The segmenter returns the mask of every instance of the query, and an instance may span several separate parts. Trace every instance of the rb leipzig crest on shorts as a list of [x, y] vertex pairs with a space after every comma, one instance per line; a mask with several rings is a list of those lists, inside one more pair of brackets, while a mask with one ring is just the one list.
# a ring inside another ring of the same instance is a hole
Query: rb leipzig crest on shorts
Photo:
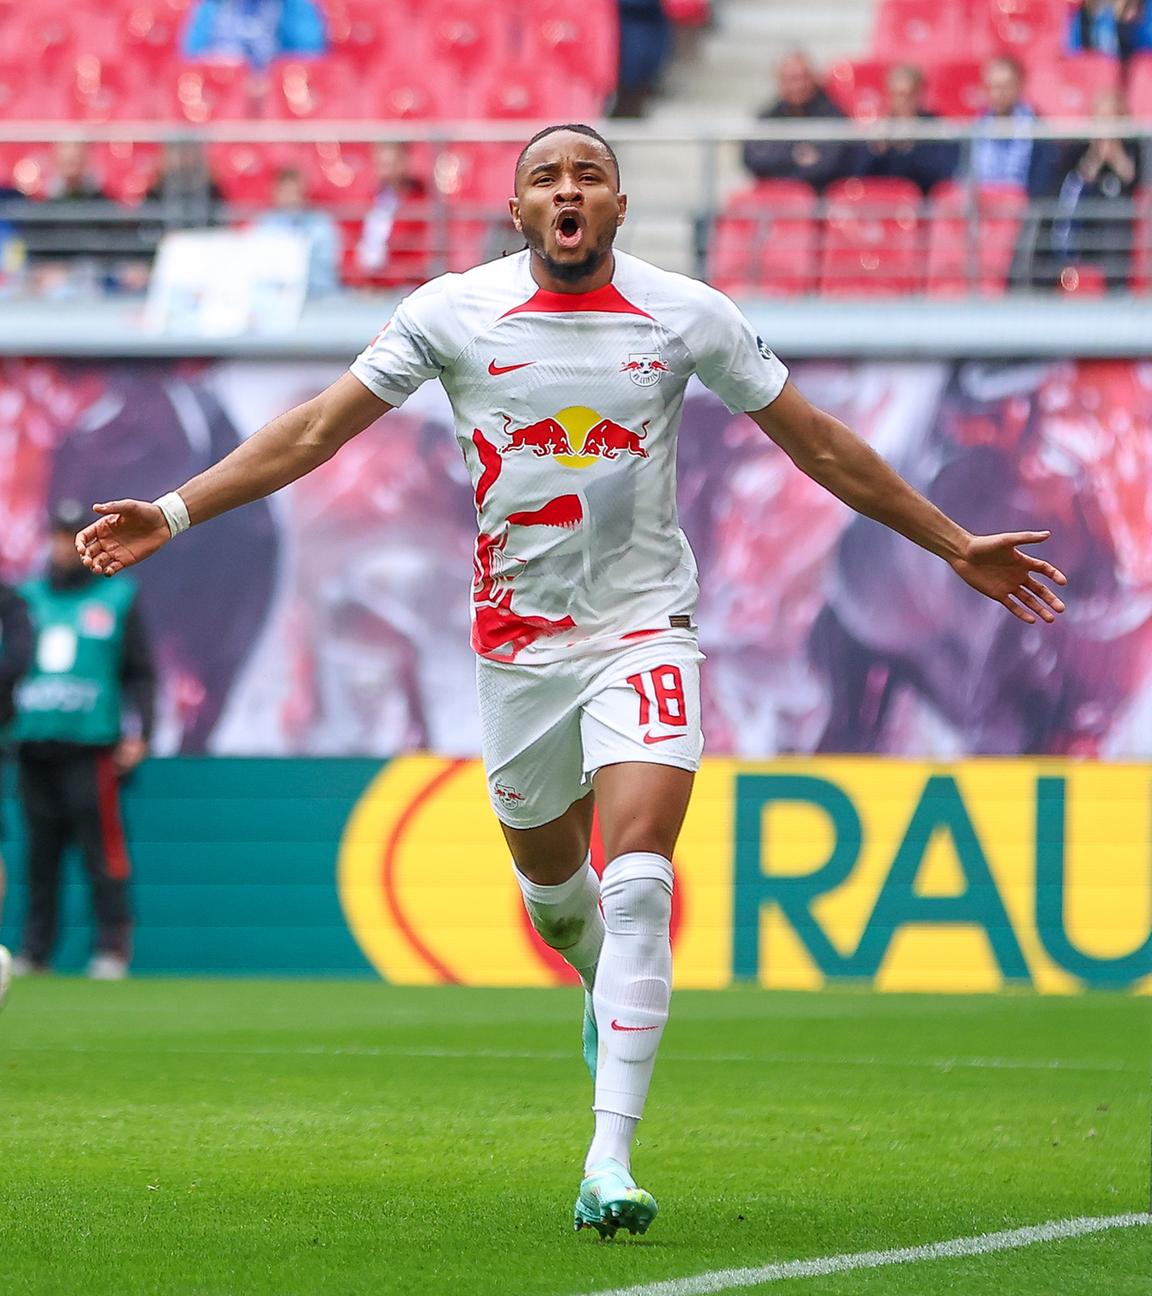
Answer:
[[656, 384], [664, 372], [668, 372], [668, 368], [657, 353], [632, 353], [622, 365], [620, 370], [627, 372], [632, 382], [641, 387], [650, 387]]

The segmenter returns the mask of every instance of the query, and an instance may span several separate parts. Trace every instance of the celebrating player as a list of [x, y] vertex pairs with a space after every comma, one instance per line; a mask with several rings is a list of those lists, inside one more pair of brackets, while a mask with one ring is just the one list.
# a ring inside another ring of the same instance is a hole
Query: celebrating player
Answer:
[[[881, 521], [947, 562], [962, 579], [1025, 622], [1052, 621], [1064, 605], [1042, 578], [1064, 585], [1062, 573], [1017, 548], [1047, 539], [1047, 531], [974, 537], [919, 495], [842, 423], [811, 406], [789, 381], [786, 369], [724, 294], [612, 249], [627, 210], [615, 154], [595, 129], [566, 124], [539, 131], [518, 157], [511, 214], [528, 247], [518, 255], [433, 280], [409, 296], [346, 374], [316, 398], [276, 418], [220, 462], [155, 503], [122, 499], [95, 506], [102, 517], [76, 536], [86, 565], [108, 576], [151, 555], [180, 531], [279, 489], [315, 468], [432, 377], [441, 380], [454, 410], [456, 432], [473, 481], [477, 514], [472, 630], [488, 787], [533, 927], [577, 971], [585, 988], [584, 1055], [595, 1080], [595, 1127], [575, 1208], [575, 1227], [645, 1232], [657, 1212], [656, 1201], [631, 1177], [630, 1154], [670, 1005], [673, 854], [701, 754], [696, 562], [678, 525], [675, 484], [676, 438], [686, 383], [694, 373], [735, 411], [745, 411], [803, 471], [859, 512]], [[595, 800], [607, 863], [599, 880], [588, 855]]]

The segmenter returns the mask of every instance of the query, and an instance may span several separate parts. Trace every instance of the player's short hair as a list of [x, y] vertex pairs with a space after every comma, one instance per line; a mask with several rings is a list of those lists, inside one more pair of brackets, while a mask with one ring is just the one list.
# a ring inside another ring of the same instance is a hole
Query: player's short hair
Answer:
[[613, 149], [606, 139], [593, 127], [580, 123], [553, 124], [540, 130], [529, 139], [517, 157], [514, 174], [518, 174], [526, 154], [533, 145], [552, 134], [562, 132], [570, 132], [580, 134], [598, 141], [608, 153], [616, 173], [616, 180], [618, 189], [621, 177], [619, 162]]

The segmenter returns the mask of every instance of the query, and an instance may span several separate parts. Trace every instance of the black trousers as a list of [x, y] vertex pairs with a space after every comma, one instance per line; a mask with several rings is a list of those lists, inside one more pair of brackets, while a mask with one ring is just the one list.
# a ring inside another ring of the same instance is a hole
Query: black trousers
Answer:
[[91, 887], [95, 921], [94, 952], [130, 958], [132, 922], [129, 893], [130, 866], [120, 814], [118, 776], [111, 748], [37, 742], [18, 747], [19, 784], [27, 835], [28, 904], [22, 953], [35, 965], [49, 965], [57, 937], [63, 854], [69, 845], [78, 846]]

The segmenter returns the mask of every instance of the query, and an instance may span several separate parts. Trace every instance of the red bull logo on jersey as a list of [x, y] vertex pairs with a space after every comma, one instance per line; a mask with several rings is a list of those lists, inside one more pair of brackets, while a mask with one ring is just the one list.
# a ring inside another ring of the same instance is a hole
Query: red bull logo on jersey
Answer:
[[566, 429], [553, 417], [547, 417], [524, 427], [512, 428], [510, 416], [505, 416], [505, 431], [511, 439], [502, 449], [503, 455], [523, 450], [529, 450], [538, 457], [569, 455], [573, 453]]
[[649, 425], [646, 420], [638, 430], [630, 428], [586, 407], [573, 406], [523, 427], [514, 427], [510, 416], [504, 416], [507, 441], [500, 453], [505, 456], [527, 452], [536, 457], [552, 457], [564, 467], [586, 468], [601, 460], [613, 461], [624, 455], [644, 459], [649, 457], [644, 444]]
[[650, 387], [655, 385], [664, 373], [669, 372], [669, 368], [657, 353], [632, 353], [621, 366], [621, 371], [627, 373], [634, 384], [641, 387]]

